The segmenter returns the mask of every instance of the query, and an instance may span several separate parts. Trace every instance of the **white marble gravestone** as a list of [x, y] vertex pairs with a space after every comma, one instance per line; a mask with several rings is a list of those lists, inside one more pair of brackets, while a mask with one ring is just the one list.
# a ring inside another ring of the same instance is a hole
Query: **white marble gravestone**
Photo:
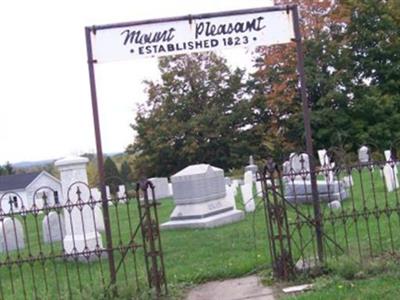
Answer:
[[[293, 153], [290, 157], [290, 170], [289, 175], [284, 177], [284, 194], [287, 201], [297, 203], [309, 203], [313, 202], [310, 174], [309, 156], [305, 153], [297, 155]], [[329, 202], [337, 200], [341, 201], [348, 197], [343, 182], [336, 180], [329, 181], [327, 180], [317, 180], [317, 186], [319, 201], [324, 201]]]
[[215, 227], [241, 220], [244, 216], [243, 212], [238, 210], [233, 206], [231, 198], [226, 194], [224, 174], [223, 170], [206, 164], [190, 165], [171, 177], [171, 181], [173, 188], [173, 197], [176, 206], [170, 217], [170, 221], [160, 225], [164, 229], [187, 228], [204, 228]]
[[[66, 233], [63, 241], [64, 249], [67, 254], [73, 254], [82, 252], [85, 250], [93, 251], [97, 249], [97, 247], [102, 248], [102, 238], [98, 231], [95, 230], [95, 220], [91, 206], [87, 204], [81, 210], [77, 207], [74, 207], [70, 213], [67, 209], [64, 209], [64, 213]], [[72, 203], [76, 203], [78, 199], [77, 188], [80, 190], [80, 198], [86, 203], [89, 203], [90, 199], [90, 193], [87, 184], [88, 182], [86, 170], [88, 159], [83, 157], [72, 157], [59, 160], [55, 162], [55, 166], [59, 169], [64, 201], [70, 200]]]
[[94, 207], [94, 211], [96, 223], [96, 230], [99, 231], [104, 232], [105, 228], [104, 225], [104, 221], [102, 212], [101, 207], [102, 207], [102, 203], [97, 201], [101, 201], [101, 193], [98, 188], [92, 188], [91, 191], [92, 197], [95, 202], [96, 200], [96, 206]]
[[391, 155], [391, 151], [389, 150], [385, 150], [387, 151], [384, 151], [386, 162], [383, 169], [383, 173], [387, 190], [388, 192], [392, 192], [393, 191], [399, 187], [399, 183], [397, 175], [397, 167], [393, 161], [392, 160]]
[[169, 192], [169, 187], [168, 178], [164, 177], [156, 177], [148, 179], [153, 183], [153, 184], [155, 188], [154, 191], [155, 195], [155, 199], [158, 200], [169, 197], [171, 197], [170, 190]]
[[254, 164], [254, 160], [252, 154], [249, 158], [249, 163], [245, 168], [245, 172], [249, 171], [253, 174], [252, 175], [254, 181], [256, 177], [256, 173], [258, 170], [258, 166]]
[[327, 156], [327, 151], [324, 149], [320, 150], [318, 150], [318, 154], [320, 162], [322, 174], [320, 175], [324, 175], [325, 179], [329, 182], [333, 182], [334, 178], [333, 171], [332, 171], [335, 165], [335, 164], [330, 162], [330, 159], [328, 155]]
[[44, 218], [42, 222], [43, 238], [44, 242], [47, 243], [52, 243], [58, 241], [62, 241], [65, 235], [65, 227], [64, 218], [62, 214], [58, 214], [57, 212], [53, 211], [44, 217]]
[[358, 158], [360, 163], [364, 164], [369, 162], [369, 149], [364, 144], [358, 151]]
[[25, 247], [24, 240], [24, 233], [23, 228], [19, 220], [15, 218], [14, 219], [10, 217], [5, 217], [0, 223], [0, 252], [8, 252], [16, 250], [21, 250]]
[[250, 212], [254, 212], [255, 210], [255, 202], [253, 192], [253, 183], [246, 183], [242, 185], [241, 186], [242, 200], [244, 205], [245, 211], [249, 213]]

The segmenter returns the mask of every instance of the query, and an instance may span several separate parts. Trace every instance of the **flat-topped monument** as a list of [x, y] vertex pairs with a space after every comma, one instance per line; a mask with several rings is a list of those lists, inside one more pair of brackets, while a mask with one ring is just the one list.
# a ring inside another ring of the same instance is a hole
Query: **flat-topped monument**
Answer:
[[199, 164], [189, 166], [172, 176], [171, 181], [173, 189], [173, 196], [176, 206], [170, 217], [170, 221], [161, 225], [162, 229], [189, 228], [206, 228], [215, 227], [238, 221], [244, 218], [244, 213], [234, 208], [232, 204], [231, 194], [226, 193], [225, 185], [224, 170], [220, 169], [207, 164]]

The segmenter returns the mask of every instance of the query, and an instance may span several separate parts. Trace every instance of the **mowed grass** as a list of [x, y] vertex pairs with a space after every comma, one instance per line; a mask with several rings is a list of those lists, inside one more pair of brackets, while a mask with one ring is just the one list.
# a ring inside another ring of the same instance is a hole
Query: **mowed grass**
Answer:
[[[190, 285], [216, 279], [239, 277], [263, 269], [272, 267], [263, 205], [258, 197], [258, 207], [255, 213], [247, 214], [243, 221], [214, 229], [166, 230], [161, 232], [167, 281], [171, 287], [185, 285]], [[107, 259], [96, 259], [89, 263], [71, 261], [60, 258], [54, 259], [45, 259], [47, 257], [61, 254], [61, 243], [44, 244], [42, 234], [42, 215], [34, 216], [30, 215], [25, 218], [20, 218], [25, 232], [25, 248], [20, 251], [14, 251], [8, 255], [0, 254], [0, 298], [9, 299], [80, 299], [100, 299], [105, 297], [104, 291], [109, 287], [110, 277]], [[378, 170], [371, 172], [365, 170], [353, 172], [354, 185], [349, 191], [350, 198], [343, 202], [341, 209], [334, 211], [321, 204], [324, 220], [324, 230], [326, 234], [324, 248], [328, 258], [338, 263], [349, 255], [360, 265], [366, 258], [388, 252], [395, 253], [400, 247], [400, 240], [397, 230], [400, 223], [399, 213], [395, 209], [399, 203], [398, 191], [386, 194], [383, 181]], [[136, 200], [132, 199], [126, 204], [119, 204], [110, 207], [110, 213], [115, 260], [118, 267], [117, 284], [122, 298], [130, 299], [135, 295], [147, 297], [145, 264], [142, 249], [129, 250], [123, 260], [124, 250], [117, 247], [129, 245], [132, 235], [138, 228], [138, 214]], [[294, 259], [308, 259], [316, 256], [315, 228], [304, 221], [304, 217], [313, 219], [313, 210], [311, 205], [300, 205], [296, 208], [301, 212], [302, 217], [292, 208], [288, 206], [288, 214]], [[174, 207], [172, 199], [163, 199], [158, 209], [160, 223], [167, 222]], [[333, 291], [337, 288], [346, 291], [347, 285], [338, 286], [332, 279], [325, 287]], [[240, 192], [236, 198], [238, 209], [243, 209]], [[15, 263], [10, 266], [3, 263], [24, 258], [24, 263]], [[137, 244], [142, 244], [140, 229], [134, 240]], [[382, 281], [382, 285], [390, 286], [390, 276]], [[105, 237], [102, 232], [102, 244], [106, 245]], [[297, 226], [297, 220], [302, 220], [302, 226]], [[29, 260], [36, 257], [43, 258], [38, 260]], [[377, 212], [386, 209], [384, 213]]]

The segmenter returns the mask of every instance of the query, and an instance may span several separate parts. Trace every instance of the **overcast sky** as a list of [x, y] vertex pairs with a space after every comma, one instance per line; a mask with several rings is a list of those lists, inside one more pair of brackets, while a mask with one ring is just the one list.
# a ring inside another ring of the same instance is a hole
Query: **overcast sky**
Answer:
[[[204, 0], [199, 1], [157, 0], [136, 1], [84, 0], [55, 1], [51, 0], [2, 1], [0, 5], [0, 134], [0, 163], [49, 159], [95, 151], [94, 131], [92, 118], [84, 32], [85, 26], [201, 13], [237, 9], [268, 6], [272, 4], [272, 0]], [[132, 141], [134, 132], [129, 125], [134, 120], [137, 103], [145, 101], [143, 79], [158, 79], [157, 62], [154, 58], [96, 65], [97, 90], [99, 99], [100, 117], [104, 152], [121, 152]], [[230, 64], [244, 67], [250, 65], [250, 55], [243, 50], [232, 50], [221, 53], [227, 57]]]

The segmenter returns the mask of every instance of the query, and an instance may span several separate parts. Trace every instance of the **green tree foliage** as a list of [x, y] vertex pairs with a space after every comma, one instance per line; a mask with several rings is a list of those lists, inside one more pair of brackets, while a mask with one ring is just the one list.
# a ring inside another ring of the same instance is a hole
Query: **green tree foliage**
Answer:
[[[362, 144], [369, 144], [381, 152], [399, 140], [399, 121], [400, 117], [399, 80], [400, 53], [399, 40], [399, 4], [395, 1], [377, 1], [369, 0], [347, 1], [312, 1], [298, 1], [301, 9], [305, 56], [305, 69], [307, 81], [307, 93], [312, 111], [312, 124], [315, 149], [337, 147], [354, 152]], [[287, 153], [296, 150], [304, 150], [304, 133], [300, 100], [297, 87], [295, 49], [293, 44], [279, 45], [261, 49], [258, 59], [258, 70], [252, 78], [253, 107], [261, 107], [267, 116], [259, 126], [265, 128], [264, 143], [272, 155], [287, 157]], [[278, 4], [287, 4], [288, 1], [278, 1]]]
[[135, 169], [139, 176], [169, 175], [190, 164], [197, 163], [208, 163], [224, 168], [243, 166], [252, 150], [251, 135], [246, 128], [249, 124], [249, 102], [243, 88], [243, 81], [244, 71], [239, 69], [231, 71], [222, 57], [212, 54], [195, 54], [161, 58], [159, 64], [162, 79], [160, 83], [152, 82], [147, 82], [148, 101], [145, 106], [140, 107], [135, 124], [131, 125], [137, 134], [135, 141], [127, 150], [137, 154]]
[[120, 175], [122, 180], [124, 184], [128, 184], [132, 183], [132, 171], [130, 166], [128, 162], [127, 161], [123, 161], [120, 168]]
[[119, 171], [114, 161], [109, 157], [108, 156], [105, 160], [104, 164], [105, 182], [110, 188], [110, 192], [114, 194], [118, 191], [118, 187], [121, 183], [122, 184]]

